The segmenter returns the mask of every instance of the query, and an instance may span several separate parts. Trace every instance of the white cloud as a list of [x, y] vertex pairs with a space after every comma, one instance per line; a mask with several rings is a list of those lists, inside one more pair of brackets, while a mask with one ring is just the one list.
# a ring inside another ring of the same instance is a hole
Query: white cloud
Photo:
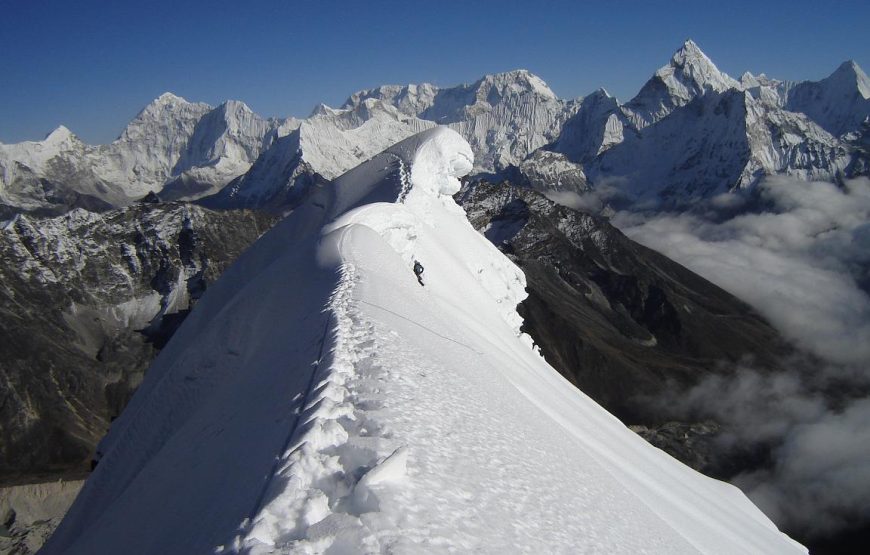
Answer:
[[[805, 182], [775, 176], [762, 183], [756, 195], [714, 199], [697, 214], [620, 212], [611, 220], [630, 237], [666, 255], [752, 305], [797, 346], [826, 360], [807, 371], [806, 362], [776, 374], [763, 374], [746, 367], [729, 376], [715, 375], [689, 390], [659, 402], [681, 417], [711, 416], [726, 426], [718, 446], [724, 454], [759, 446], [772, 448], [772, 463], [765, 468], [739, 475], [733, 479], [777, 524], [806, 535], [825, 535], [870, 519], [870, 377], [870, 178], [850, 180], [841, 188], [831, 183]], [[756, 207], [734, 216], [735, 208]]]
[[773, 211], [744, 214], [718, 223], [693, 215], [659, 214], [647, 217], [623, 212], [614, 217], [613, 222], [632, 238], [663, 253], [751, 304], [772, 322], [785, 336], [804, 348], [836, 363], [861, 364], [870, 360], [870, 297], [857, 285], [870, 263], [870, 179], [852, 180], [844, 191], [829, 183], [791, 181], [778, 178], [762, 183], [762, 200], [772, 204]]

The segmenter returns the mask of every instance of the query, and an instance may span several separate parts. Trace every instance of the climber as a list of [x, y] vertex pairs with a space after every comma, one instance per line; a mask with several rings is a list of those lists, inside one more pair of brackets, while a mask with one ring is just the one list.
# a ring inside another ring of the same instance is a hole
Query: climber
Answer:
[[417, 279], [421, 286], [425, 286], [422, 280], [422, 275], [424, 268], [419, 261], [415, 260], [413, 268], [414, 274], [416, 275]]

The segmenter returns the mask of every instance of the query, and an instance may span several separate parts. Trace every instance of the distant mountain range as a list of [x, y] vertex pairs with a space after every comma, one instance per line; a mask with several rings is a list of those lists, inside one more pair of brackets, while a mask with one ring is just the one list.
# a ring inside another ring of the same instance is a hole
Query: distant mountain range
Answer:
[[[397, 141], [434, 125], [447, 125], [466, 137], [475, 152], [475, 172], [502, 177], [518, 170], [543, 189], [581, 191], [607, 184], [629, 198], [680, 205], [730, 191], [752, 188], [764, 175], [779, 174], [831, 180], [870, 172], [870, 79], [855, 62], [845, 62], [823, 81], [794, 83], [746, 73], [737, 81], [719, 70], [694, 42], [688, 40], [633, 98], [622, 105], [602, 89], [580, 99], [560, 100], [540, 78], [524, 70], [486, 76], [472, 84], [443, 89], [429, 84], [382, 87], [353, 93], [339, 109], [321, 105], [306, 119], [265, 119], [253, 113], [244, 103], [230, 100], [215, 108], [166, 93], [147, 105], [111, 145], [86, 145], [61, 126], [42, 141], [0, 146], [0, 203], [3, 213], [28, 212], [56, 214], [77, 206], [97, 211], [126, 205], [152, 191], [165, 200], [198, 200], [213, 208], [258, 207], [278, 210], [293, 203], [311, 183], [335, 177]], [[564, 182], [539, 178], [563, 175]]]

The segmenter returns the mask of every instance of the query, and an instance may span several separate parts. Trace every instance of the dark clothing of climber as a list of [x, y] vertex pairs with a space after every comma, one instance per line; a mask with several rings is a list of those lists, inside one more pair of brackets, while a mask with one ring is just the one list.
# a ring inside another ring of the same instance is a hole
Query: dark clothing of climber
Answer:
[[413, 269], [415, 276], [416, 274], [417, 279], [421, 286], [425, 286], [422, 280], [422, 274], [424, 270], [423, 266], [420, 262], [415, 260]]

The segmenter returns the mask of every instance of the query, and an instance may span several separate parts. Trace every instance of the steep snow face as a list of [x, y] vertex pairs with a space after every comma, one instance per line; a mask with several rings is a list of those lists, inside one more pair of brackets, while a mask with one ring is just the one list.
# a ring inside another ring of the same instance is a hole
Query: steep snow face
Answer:
[[566, 121], [552, 149], [557, 152], [561, 152], [577, 163], [587, 163], [613, 146], [623, 141], [625, 131], [634, 132], [633, 125], [622, 112], [617, 100], [602, 89], [595, 92], [582, 99], [579, 109], [573, 116]]
[[[116, 421], [101, 447], [104, 457], [44, 552], [223, 553], [424, 552], [565, 552], [569, 551], [689, 553], [806, 552], [782, 534], [735, 488], [694, 473], [644, 442], [563, 379], [533, 350], [529, 338], [520, 334], [515, 305], [525, 294], [523, 273], [472, 228], [450, 196], [472, 164], [470, 145], [449, 129], [437, 128], [409, 138], [312, 193], [311, 198], [263, 237], [209, 290], [153, 366], [127, 411]], [[426, 266], [419, 285], [410, 269], [415, 259]]]
[[542, 79], [524, 69], [485, 76], [473, 84], [441, 89], [429, 84], [401, 86], [388, 86], [362, 91], [351, 96], [344, 107], [355, 107], [368, 100], [377, 99], [392, 105], [406, 114], [453, 128], [469, 141], [475, 154], [475, 167], [477, 171], [491, 172], [501, 170], [510, 165], [517, 165], [533, 151], [555, 139], [562, 124], [576, 109], [575, 103], [559, 100]]
[[808, 81], [797, 84], [789, 91], [785, 107], [792, 111], [802, 112], [826, 130], [836, 136], [841, 136], [848, 133], [859, 131], [864, 123], [870, 118], [870, 79], [854, 61], [846, 61], [827, 78], [817, 82]]
[[172, 169], [171, 175], [179, 176], [161, 189], [160, 196], [164, 199], [185, 198], [194, 199], [216, 192], [233, 179], [246, 172], [262, 151], [274, 138], [271, 132], [276, 123], [261, 118], [242, 102], [228, 101], [209, 112], [198, 121], [184, 151]]
[[130, 198], [137, 198], [159, 189], [170, 175], [175, 163], [182, 156], [199, 120], [213, 108], [203, 103], [192, 103], [170, 93], [164, 93], [143, 109], [139, 114], [124, 130], [119, 138], [111, 144], [95, 148], [89, 153], [88, 164], [94, 168], [93, 172], [106, 182], [121, 185]]
[[687, 40], [673, 56], [669, 63], [656, 71], [653, 77], [644, 85], [639, 93], [625, 106], [627, 115], [638, 128], [642, 128], [663, 118], [676, 108], [689, 103], [692, 99], [709, 91], [718, 92], [740, 87], [739, 83], [718, 69], [693, 41]]

